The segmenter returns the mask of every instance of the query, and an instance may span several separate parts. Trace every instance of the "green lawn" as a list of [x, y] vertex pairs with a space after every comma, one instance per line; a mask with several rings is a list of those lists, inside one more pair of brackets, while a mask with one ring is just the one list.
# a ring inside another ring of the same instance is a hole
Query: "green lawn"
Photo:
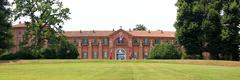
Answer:
[[0, 80], [240, 80], [240, 62], [222, 61], [208, 61], [196, 60], [198, 61], [190, 60], [162, 60], [132, 61], [114, 61], [100, 60], [102, 61], [94, 60], [21, 60], [17, 61], [0, 61]]

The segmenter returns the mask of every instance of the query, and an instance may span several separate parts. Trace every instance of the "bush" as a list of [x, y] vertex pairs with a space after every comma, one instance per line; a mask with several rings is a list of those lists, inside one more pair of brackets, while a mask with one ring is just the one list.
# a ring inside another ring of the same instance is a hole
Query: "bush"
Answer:
[[77, 49], [75, 45], [68, 42], [69, 41], [62, 40], [60, 44], [60, 46], [56, 45], [52, 45], [42, 53], [43, 57], [47, 59], [76, 59], [78, 56], [79, 55]]
[[59, 49], [57, 54], [58, 58], [63, 59], [76, 59], [77, 58], [79, 54], [78, 55], [78, 51], [75, 45], [66, 41], [62, 41], [61, 44], [60, 49]]
[[10, 60], [17, 59], [16, 54], [9, 53], [5, 53], [0, 55], [0, 60]]
[[181, 54], [177, 51], [176, 47], [172, 44], [165, 43], [163, 44], [157, 45], [150, 51], [149, 58], [152, 59], [180, 59], [181, 58]]
[[15, 53], [17, 59], [37, 59], [41, 57], [39, 55], [37, 56], [31, 53], [30, 49], [21, 49]]
[[58, 57], [56, 53], [57, 53], [54, 49], [50, 48], [47, 48], [42, 54], [44, 58], [49, 59], [57, 59]]

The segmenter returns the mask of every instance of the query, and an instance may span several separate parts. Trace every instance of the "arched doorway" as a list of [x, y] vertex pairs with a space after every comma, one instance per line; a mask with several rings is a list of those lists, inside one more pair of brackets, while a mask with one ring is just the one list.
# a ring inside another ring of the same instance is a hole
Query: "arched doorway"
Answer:
[[119, 60], [125, 60], [126, 58], [126, 51], [122, 48], [120, 48], [116, 50], [116, 59]]

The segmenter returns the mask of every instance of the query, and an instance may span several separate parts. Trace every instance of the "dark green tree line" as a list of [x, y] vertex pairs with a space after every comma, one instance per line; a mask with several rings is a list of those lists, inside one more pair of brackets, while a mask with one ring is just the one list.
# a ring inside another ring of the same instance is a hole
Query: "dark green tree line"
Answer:
[[176, 32], [176, 37], [179, 44], [183, 45], [188, 55], [197, 55], [195, 54], [201, 55], [201, 53], [205, 52], [210, 53], [211, 57], [211, 59], [219, 59], [221, 53], [222, 54], [235, 54], [235, 57], [237, 57], [237, 47], [239, 39], [237, 36], [239, 36], [238, 31], [239, 33], [239, 28], [237, 28], [237, 25], [239, 25], [239, 1], [235, 0], [177, 0], [179, 1], [175, 4], [178, 8], [177, 20], [175, 24]]
[[8, 8], [6, 7], [11, 5], [9, 3], [7, 0], [0, 0], [0, 54], [5, 52], [6, 50], [10, 49], [13, 45], [12, 39], [11, 26], [10, 18], [11, 10]]

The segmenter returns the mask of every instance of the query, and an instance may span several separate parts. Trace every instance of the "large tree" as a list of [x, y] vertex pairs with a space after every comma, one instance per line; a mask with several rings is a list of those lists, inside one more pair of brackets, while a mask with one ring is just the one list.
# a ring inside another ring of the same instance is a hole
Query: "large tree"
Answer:
[[30, 19], [30, 21], [29, 22], [25, 22], [26, 26], [26, 30], [23, 37], [23, 41], [21, 45], [21, 48], [24, 49], [30, 49], [30, 53], [36, 56], [36, 58], [38, 58], [42, 56], [39, 54], [43, 52], [45, 48], [44, 46], [45, 44], [51, 37], [56, 36], [62, 36], [63, 30], [62, 31], [62, 26], [64, 22], [64, 20], [66, 20], [70, 19], [69, 15], [70, 13], [68, 8], [63, 7], [63, 3], [58, 0], [14, 0], [14, 5], [16, 6], [14, 9], [15, 16], [15, 20], [16, 20], [22, 17], [26, 17]]
[[219, 59], [220, 48], [221, 44], [221, 37], [220, 37], [222, 25], [221, 24], [221, 12], [222, 6], [221, 1], [217, 0], [199, 0], [204, 6], [204, 14], [203, 19], [200, 25], [203, 33], [201, 34], [201, 38], [200, 38], [202, 46], [202, 51], [210, 53], [211, 59]]
[[222, 49], [221, 49], [224, 56], [231, 56], [230, 60], [232, 58], [233, 60], [237, 60], [238, 56], [238, 45], [240, 45], [240, 40], [239, 42], [240, 38], [239, 33], [240, 27], [239, 29], [240, 25], [239, 27], [240, 21], [240, 1], [238, 0], [225, 0], [223, 3], [224, 7], [223, 5], [223, 15], [222, 19], [223, 27], [221, 36], [222, 38]]
[[178, 0], [177, 4], [175, 5], [178, 7], [178, 11], [177, 20], [175, 24], [176, 32], [176, 37], [178, 42], [182, 45], [183, 45], [189, 55], [197, 55], [195, 54], [201, 55], [201, 53], [205, 52], [217, 55], [219, 48], [220, 38], [221, 28], [221, 24], [220, 20], [221, 18], [220, 14], [221, 8], [221, 2], [218, 0]]
[[142, 24], [137, 24], [135, 28], [132, 30], [137, 31], [146, 31], [148, 29]]
[[11, 12], [9, 8], [6, 8], [6, 6], [9, 6], [9, 2], [6, 0], [0, 0], [0, 54], [7, 50], [7, 49], [11, 48], [12, 44], [12, 40], [11, 27], [11, 23], [9, 17], [10, 19], [10, 16]]
[[[204, 10], [203, 4], [198, 4], [192, 0], [178, 0], [176, 4], [176, 5], [178, 8], [177, 12], [178, 12], [177, 16], [177, 20], [174, 26], [175, 26], [176, 30], [176, 36], [177, 42], [185, 48], [186, 53], [188, 53], [188, 55], [193, 55], [200, 54], [202, 52], [201, 49], [201, 42], [199, 38], [201, 38], [201, 34], [202, 32], [201, 27], [200, 25], [203, 18]], [[194, 5], [195, 3], [195, 7]]]

